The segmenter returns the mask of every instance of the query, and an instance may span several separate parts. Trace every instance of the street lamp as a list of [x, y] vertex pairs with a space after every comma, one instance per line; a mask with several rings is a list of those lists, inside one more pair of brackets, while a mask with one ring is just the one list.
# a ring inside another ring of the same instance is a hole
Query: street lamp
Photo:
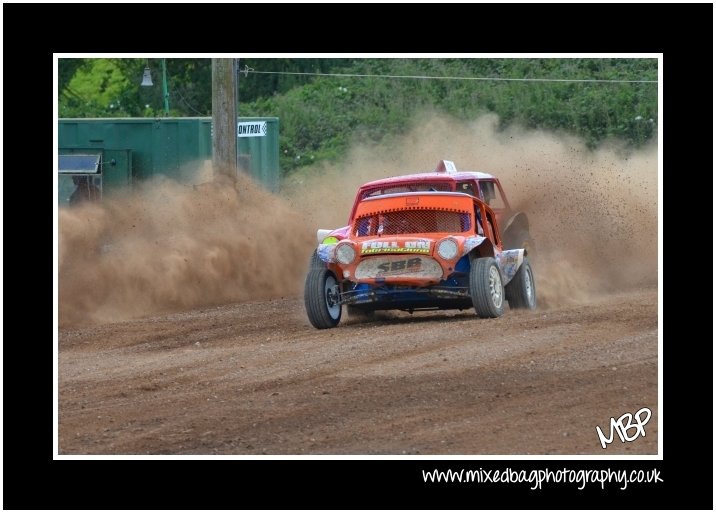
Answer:
[[[168, 85], [166, 71], [166, 59], [162, 58], [161, 60], [162, 70], [162, 79], [163, 99], [165, 117], [169, 115], [169, 100]], [[153, 86], [150, 69], [147, 62], [147, 65], [144, 70], [141, 86], [149, 87]]]

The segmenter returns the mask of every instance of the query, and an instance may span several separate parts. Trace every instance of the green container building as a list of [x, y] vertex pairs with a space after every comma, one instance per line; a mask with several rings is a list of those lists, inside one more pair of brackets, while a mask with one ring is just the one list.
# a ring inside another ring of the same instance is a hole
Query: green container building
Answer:
[[[60, 119], [58, 128], [59, 180], [59, 205], [67, 205], [73, 192], [82, 187], [91, 187], [100, 198], [152, 178], [163, 176], [185, 184], [195, 184], [207, 181], [207, 172], [212, 155], [212, 121], [210, 117], [188, 118], [136, 118]], [[268, 189], [275, 192], [279, 187], [279, 172], [278, 118], [238, 118], [237, 149], [239, 167]]]
[[239, 167], [272, 192], [278, 192], [280, 180], [279, 161], [279, 117], [244, 117], [238, 119], [237, 139], [238, 143], [237, 152]]

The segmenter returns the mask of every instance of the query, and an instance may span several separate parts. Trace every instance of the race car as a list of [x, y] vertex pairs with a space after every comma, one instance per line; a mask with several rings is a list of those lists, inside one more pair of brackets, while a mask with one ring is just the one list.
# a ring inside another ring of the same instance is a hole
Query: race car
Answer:
[[351, 224], [344, 230], [340, 239], [332, 235], [322, 236], [319, 230], [319, 243], [305, 282], [304, 301], [309, 320], [317, 329], [333, 328], [340, 322], [344, 305], [353, 313], [368, 314], [377, 310], [397, 309], [412, 312], [417, 310], [474, 308], [480, 318], [494, 318], [503, 315], [505, 299], [514, 308], [536, 309], [535, 282], [525, 248], [504, 250], [496, 214], [485, 202], [473, 195], [460, 192], [422, 191], [366, 196], [355, 205]]
[[[469, 171], [459, 171], [452, 160], [440, 160], [432, 172], [417, 173], [391, 177], [364, 183], [357, 191], [347, 224], [352, 224], [358, 204], [366, 198], [393, 193], [427, 191], [446, 191], [461, 192], [472, 195], [487, 203], [494, 212], [503, 237], [503, 244], [506, 249], [525, 248], [534, 253], [535, 243], [530, 233], [529, 222], [526, 213], [514, 210], [510, 204], [498, 178], [485, 172]], [[341, 240], [348, 235], [349, 225], [336, 229], [323, 229], [318, 231], [319, 242], [328, 236]], [[315, 253], [311, 259], [311, 267], [318, 268], [323, 266]]]

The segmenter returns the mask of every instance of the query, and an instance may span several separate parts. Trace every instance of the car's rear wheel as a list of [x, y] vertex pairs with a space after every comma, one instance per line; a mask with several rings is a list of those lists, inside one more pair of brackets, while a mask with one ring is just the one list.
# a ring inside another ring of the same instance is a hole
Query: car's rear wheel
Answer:
[[536, 251], [535, 243], [529, 232], [525, 229], [519, 229], [514, 233], [510, 233], [505, 237], [504, 249], [525, 249], [530, 254], [534, 254]]
[[304, 291], [304, 301], [309, 320], [313, 326], [319, 329], [333, 328], [340, 322], [342, 311], [342, 307], [339, 302], [340, 296], [340, 286], [333, 272], [325, 268], [309, 270], [306, 279]]
[[491, 257], [485, 257], [472, 260], [469, 278], [469, 289], [473, 305], [478, 316], [482, 318], [493, 318], [500, 317], [504, 312], [504, 289], [499, 268], [495, 259]]
[[536, 307], [536, 292], [534, 278], [529, 260], [525, 257], [520, 267], [515, 275], [512, 279], [505, 287], [505, 295], [511, 309], [523, 309], [534, 310]]

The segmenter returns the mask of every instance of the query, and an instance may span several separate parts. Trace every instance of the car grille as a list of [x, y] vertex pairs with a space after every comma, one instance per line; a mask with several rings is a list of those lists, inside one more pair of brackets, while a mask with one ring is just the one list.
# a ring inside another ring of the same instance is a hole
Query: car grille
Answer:
[[437, 280], [441, 278], [443, 273], [440, 265], [437, 261], [430, 257], [410, 255], [387, 255], [366, 258], [361, 261], [357, 267], [355, 273], [356, 280], [383, 278], [391, 278], [395, 277], [413, 279], [426, 279]]

